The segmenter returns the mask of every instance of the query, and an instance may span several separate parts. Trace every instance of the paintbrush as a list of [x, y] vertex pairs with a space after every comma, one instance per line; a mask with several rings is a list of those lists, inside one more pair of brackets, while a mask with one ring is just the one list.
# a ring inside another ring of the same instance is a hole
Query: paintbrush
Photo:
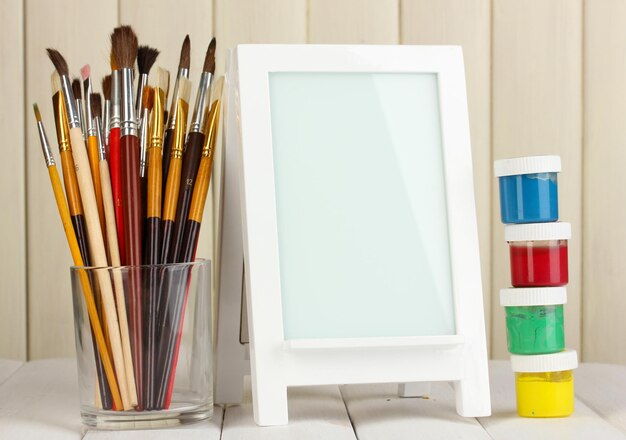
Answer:
[[[68, 116], [70, 139], [80, 193], [84, 208], [89, 246], [93, 265], [101, 267], [107, 266], [106, 251], [99, 223], [97, 204], [89, 164], [86, 148], [78, 120], [76, 105], [70, 83], [68, 66], [65, 60], [59, 52], [53, 49], [47, 49], [50, 58], [60, 76], [63, 99]], [[112, 355], [121, 396], [124, 409], [130, 409], [126, 380], [125, 369], [111, 280], [106, 272], [98, 271], [96, 275], [101, 290], [103, 304], [111, 346]]]
[[116, 225], [122, 266], [128, 264], [126, 253], [126, 246], [124, 222], [122, 195], [122, 178], [120, 137], [121, 123], [121, 82], [120, 73], [115, 58], [111, 51], [110, 62], [112, 71], [111, 76], [111, 109], [109, 133], [109, 158], [108, 156], [111, 178], [112, 190], [116, 215]]
[[84, 122], [85, 118], [85, 111], [82, 98], [81, 100], [81, 90], [80, 81], [77, 77], [72, 80], [72, 89], [76, 103], [77, 109], [78, 119], [81, 129], [83, 133], [83, 140], [86, 141], [85, 126]]
[[[84, 214], [76, 174], [69, 136], [69, 125], [63, 99], [61, 95], [61, 82], [58, 74], [55, 70], [51, 77], [52, 97], [56, 129], [65, 187], [70, 214], [82, 259], [85, 265], [90, 266], [90, 260], [87, 235]], [[99, 353], [94, 349], [96, 373], [98, 384], [99, 404], [106, 409], [111, 409], [113, 403], [110, 388], [105, 376], [104, 367]], [[99, 291], [95, 289], [96, 308], [99, 308]]]
[[[195, 257], [202, 218], [210, 181], [213, 161], [218, 132], [221, 106], [221, 98], [224, 82], [222, 77], [215, 82], [212, 95], [214, 99], [206, 123], [206, 135], [199, 167], [186, 226], [184, 244], [181, 261], [190, 263]], [[187, 281], [178, 282], [178, 292], [167, 292], [171, 298], [165, 302], [168, 312], [164, 315], [170, 317], [171, 322], [165, 322], [161, 335], [159, 352], [160, 358], [164, 365], [164, 372], [160, 378], [158, 402], [161, 408], [168, 408], [171, 400], [180, 344], [185, 306], [187, 301]]]
[[[169, 169], [167, 176], [163, 200], [162, 223], [162, 236], [161, 263], [167, 263], [170, 247], [172, 242], [181, 176], [182, 161], [184, 146], [184, 141], [188, 108], [188, 101], [191, 87], [190, 81], [185, 78], [181, 78], [179, 85], [179, 97], [176, 112], [176, 122], [175, 124]], [[165, 160], [165, 151], [164, 154], [163, 160]]]
[[176, 222], [171, 244], [166, 263], [172, 263], [179, 262], [179, 255], [181, 251], [184, 231], [195, 181], [206, 133], [204, 132], [210, 99], [209, 92], [215, 71], [215, 59], [216, 41], [214, 37], [208, 46], [201, 75], [189, 132], [186, 143], [181, 176], [181, 186], [179, 193], [177, 205]]
[[[85, 101], [87, 102], [85, 109], [85, 118], [82, 129], [86, 130], [87, 142], [87, 150], [96, 198], [101, 229], [103, 237], [106, 237], [105, 228], [105, 222], [99, 171], [98, 148], [98, 142], [96, 134], [90, 102], [92, 90], [92, 86], [90, 76], [90, 66], [87, 64], [81, 68], [81, 74], [83, 81]], [[80, 84], [78, 88], [80, 92]]]
[[[164, 124], [164, 112], [166, 91], [169, 85], [169, 74], [165, 69], [157, 68], [157, 82], [153, 92], [153, 108], [151, 113], [148, 170], [146, 218], [144, 229], [145, 250], [144, 255], [144, 264], [154, 265], [159, 263], [161, 244], [160, 240], [162, 195], [162, 148]], [[148, 292], [145, 311], [146, 329], [147, 334], [145, 335], [146, 345], [145, 387], [146, 405], [147, 409], [154, 409], [156, 365], [158, 303], [157, 301], [159, 272], [151, 269], [148, 282]]]
[[106, 75], [102, 80], [102, 87], [104, 100], [104, 104], [102, 124], [102, 133], [104, 141], [105, 147], [107, 150], [107, 155], [108, 157], [109, 135], [110, 124], [111, 96], [111, 75]]
[[[74, 265], [83, 268], [84, 264], [70, 216], [69, 208], [64, 196], [59, 176], [54, 159], [37, 104], [33, 105], [37, 123], [39, 136], [46, 166], [48, 170], [52, 188], [72, 257]], [[96, 351], [102, 360], [103, 368], [107, 382], [110, 386], [113, 403], [120, 409], [122, 403], [113, 368], [102, 330], [89, 280], [84, 270], [79, 270], [79, 276], [90, 323], [92, 335], [95, 341]]]
[[[133, 95], [133, 67], [137, 58], [138, 43], [137, 36], [129, 25], [115, 28], [111, 36], [112, 52], [118, 67], [121, 89], [121, 120], [120, 143], [122, 179], [122, 198], [125, 248], [128, 266], [140, 266], [142, 262], [142, 225], [139, 162], [139, 145]], [[130, 317], [130, 327], [133, 355], [133, 362], [138, 402], [136, 409], [143, 410], [143, 363], [142, 292], [141, 275], [139, 267], [129, 272], [130, 285], [128, 295], [128, 309]]]
[[[190, 59], [190, 39], [188, 34], [184, 40], [182, 45], [177, 75], [173, 91], [170, 109], [167, 119], [163, 145], [163, 176], [168, 176], [170, 160], [173, 138], [174, 126], [176, 122], [176, 108], [178, 104], [180, 82], [182, 78], [189, 79]], [[164, 178], [162, 191], [165, 193], [165, 187], [167, 180]]]
[[[152, 90], [149, 86], [145, 86], [142, 92], [143, 99], [141, 109], [141, 118], [142, 122], [139, 131], [140, 166], [141, 195], [142, 213], [145, 214], [147, 178], [146, 170], [147, 168], [147, 152], [149, 140], [149, 114], [152, 109]], [[146, 216], [143, 214], [142, 218]], [[146, 95], [151, 95], [147, 97]]]
[[[101, 126], [101, 98], [99, 94], [91, 94], [90, 99], [91, 111], [98, 141], [100, 186], [102, 190], [106, 227], [106, 234], [110, 257], [111, 266], [116, 267], [121, 266], [117, 237], [114, 208], [109, 170]], [[132, 361], [132, 355], [126, 309], [122, 273], [118, 270], [113, 270], [113, 279], [120, 332], [126, 372], [127, 383], [131, 405], [137, 405], [137, 399]]]
[[159, 54], [157, 49], [142, 45], [138, 47], [137, 61], [139, 76], [137, 86], [136, 107], [136, 111], [139, 127], [141, 127], [141, 122], [143, 118], [142, 112], [143, 92], [144, 87], [146, 87], [148, 83], [149, 73]]

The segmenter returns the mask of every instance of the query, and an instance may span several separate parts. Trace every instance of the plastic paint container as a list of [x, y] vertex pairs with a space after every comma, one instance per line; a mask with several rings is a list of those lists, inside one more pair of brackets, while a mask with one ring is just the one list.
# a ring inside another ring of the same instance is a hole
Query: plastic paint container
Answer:
[[511, 355], [511, 364], [516, 377], [516, 390], [518, 414], [523, 417], [565, 417], [570, 415], [574, 408], [574, 391], [573, 370], [578, 366], [576, 350], [567, 350], [559, 353], [531, 356]]
[[514, 287], [543, 287], [562, 286], [568, 284], [568, 241], [571, 237], [571, 224], [564, 222], [555, 223], [545, 223], [510, 225], [505, 227], [505, 240], [509, 242], [510, 250], [511, 282]]
[[559, 156], [531, 156], [526, 157], [498, 160], [494, 162], [494, 174], [499, 179], [500, 195], [501, 221], [506, 224], [553, 222], [558, 220], [558, 194], [557, 173], [561, 171], [561, 161]]
[[564, 332], [563, 305], [567, 300], [566, 287], [553, 287], [551, 288], [524, 288], [504, 289], [500, 290], [500, 304], [505, 307], [508, 351], [513, 354], [530, 355], [553, 353], [564, 351]]

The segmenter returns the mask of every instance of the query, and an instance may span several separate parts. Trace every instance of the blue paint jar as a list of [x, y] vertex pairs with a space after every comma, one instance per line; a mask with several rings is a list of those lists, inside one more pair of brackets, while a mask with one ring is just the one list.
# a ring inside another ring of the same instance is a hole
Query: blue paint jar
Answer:
[[498, 160], [494, 162], [494, 173], [499, 180], [501, 217], [502, 223], [509, 224], [553, 222], [558, 220], [558, 194], [557, 173], [561, 171], [561, 161], [559, 156], [530, 156], [526, 157]]

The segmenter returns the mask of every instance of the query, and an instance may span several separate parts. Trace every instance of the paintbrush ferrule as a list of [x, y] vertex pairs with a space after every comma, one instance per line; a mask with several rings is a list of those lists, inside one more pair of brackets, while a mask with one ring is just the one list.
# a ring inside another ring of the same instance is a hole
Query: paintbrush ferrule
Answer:
[[59, 150], [60, 152], [67, 151], [71, 151], [71, 147], [69, 137], [69, 127], [67, 119], [67, 114], [65, 110], [65, 104], [60, 92], [53, 96], [53, 101], [55, 120], [55, 124], [58, 142]]
[[137, 90], [137, 95], [135, 105], [136, 113], [138, 120], [138, 125], [142, 119], [142, 114], [141, 112], [143, 96], [143, 89], [148, 83], [148, 74], [143, 73], [139, 76]]
[[188, 78], [189, 73], [189, 69], [181, 68], [178, 72], [174, 86], [168, 121], [166, 129], [174, 129], [176, 122], [176, 113], [177, 105], [179, 97], [179, 88], [180, 78], [183, 77]]
[[164, 117], [164, 110], [163, 112], [165, 98], [165, 94], [163, 90], [155, 86], [154, 91], [154, 100], [152, 112], [152, 120], [150, 126], [150, 148], [162, 148], [163, 139]]
[[105, 100], [104, 105], [103, 114], [102, 131], [103, 141], [105, 145], [109, 145], [109, 139], [108, 141], [109, 136], [110, 114], [111, 105], [110, 100]]
[[202, 72], [199, 84], [194, 107], [194, 111], [190, 127], [190, 132], [203, 132], [206, 120], [209, 102], [209, 91], [213, 76], [210, 72]]
[[61, 85], [62, 93], [70, 129], [73, 128], [81, 128], [76, 101], [74, 98], [70, 79], [68, 75], [63, 75], [60, 77], [61, 81]]
[[121, 121], [121, 89], [120, 74], [120, 70], [112, 71], [111, 78], [111, 98], [110, 117], [110, 121], [109, 130], [115, 128], [119, 128]]
[[99, 161], [106, 160], [106, 151], [103, 134], [101, 128], [100, 117], [94, 118], [95, 134], [97, 138], [98, 144], [98, 153]]
[[83, 140], [86, 141], [84, 117], [84, 108], [82, 99], [78, 98], [76, 99], [75, 100], [77, 109], [77, 113], [79, 121], [79, 125], [82, 131], [83, 136]]
[[135, 115], [135, 111], [133, 99], [133, 69], [127, 68], [120, 69], [121, 83], [121, 128], [120, 133], [121, 137], [126, 136], [137, 136], [138, 132], [137, 127], [137, 121]]
[[44, 127], [42, 122], [38, 120], [37, 124], [39, 137], [46, 165], [48, 167], [56, 165], [51, 149]]
[[148, 136], [149, 138], [148, 129], [148, 125], [149, 112], [147, 108], [143, 110], [143, 114], [141, 119], [142, 123], [140, 129], [140, 177], [143, 178], [146, 176], [147, 162], [147, 158]]
[[96, 136], [95, 125], [94, 127], [93, 116], [91, 109], [91, 102], [92, 86], [91, 79], [89, 76], [84, 82], [84, 89], [86, 104], [85, 103], [86, 126], [87, 136]]

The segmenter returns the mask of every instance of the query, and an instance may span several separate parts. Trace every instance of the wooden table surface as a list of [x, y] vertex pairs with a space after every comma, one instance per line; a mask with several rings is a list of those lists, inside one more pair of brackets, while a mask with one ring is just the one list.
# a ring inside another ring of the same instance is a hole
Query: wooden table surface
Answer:
[[572, 417], [561, 419], [524, 419], [516, 416], [513, 374], [507, 361], [490, 361], [490, 378], [493, 416], [484, 418], [462, 418], [455, 413], [453, 388], [447, 383], [433, 383], [430, 399], [397, 397], [395, 385], [368, 385], [297, 387], [289, 390], [289, 425], [276, 427], [258, 427], [253, 423], [249, 387], [244, 404], [224, 409], [216, 405], [213, 420], [179, 428], [144, 431], [95, 431], [84, 428], [80, 421], [75, 361], [70, 359], [52, 359], [25, 363], [0, 360], [0, 439], [28, 440], [33, 439], [171, 439], [235, 440], [258, 439], [326, 439], [398, 440], [405, 439], [507, 439], [559, 440], [594, 439], [601, 440], [626, 439], [626, 367], [597, 364], [582, 364], [575, 373], [576, 409]]

